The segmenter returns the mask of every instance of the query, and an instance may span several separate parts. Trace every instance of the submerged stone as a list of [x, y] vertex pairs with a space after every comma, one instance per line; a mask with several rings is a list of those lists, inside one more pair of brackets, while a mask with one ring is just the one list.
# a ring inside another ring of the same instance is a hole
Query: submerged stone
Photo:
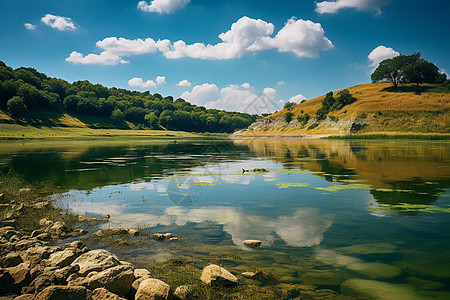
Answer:
[[346, 267], [353, 271], [367, 276], [373, 278], [390, 278], [395, 277], [400, 275], [402, 271], [400, 268], [393, 266], [381, 263], [359, 263], [357, 264], [352, 264]]
[[394, 253], [397, 247], [395, 245], [387, 243], [368, 243], [370, 244], [366, 244], [354, 245], [346, 247], [338, 248], [338, 250], [344, 252], [348, 253], [361, 254], [366, 254], [387, 253]]
[[352, 296], [358, 299], [362, 299], [373, 300], [377, 299], [392, 300], [409, 300], [424, 299], [417, 294], [412, 286], [403, 284], [395, 284], [384, 282], [371, 280], [355, 279], [349, 279], [342, 283], [341, 288], [341, 292], [345, 295]]
[[314, 270], [305, 273], [301, 275], [300, 280], [301, 280], [303, 284], [318, 286], [323, 285], [338, 285], [340, 284], [342, 280], [342, 276], [332, 271], [326, 270]]
[[419, 289], [428, 290], [440, 289], [441, 288], [445, 286], [443, 283], [434, 281], [427, 280], [415, 277], [409, 277], [407, 278], [406, 279], [407, 283], [412, 285]]

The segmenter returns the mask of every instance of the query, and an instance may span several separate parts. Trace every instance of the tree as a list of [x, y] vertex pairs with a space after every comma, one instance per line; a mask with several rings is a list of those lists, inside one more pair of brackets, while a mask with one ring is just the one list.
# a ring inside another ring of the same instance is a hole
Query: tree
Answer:
[[124, 113], [119, 109], [114, 109], [116, 110], [112, 111], [110, 118], [115, 122], [118, 123], [122, 123], [124, 118]]
[[146, 115], [145, 114], [145, 119], [149, 125], [149, 128], [152, 129], [159, 129], [159, 119], [154, 112], [152, 112]]
[[7, 104], [7, 108], [10, 115], [14, 117], [20, 117], [25, 115], [27, 111], [27, 108], [24, 102], [22, 97], [18, 96], [15, 96], [8, 100]]
[[288, 102], [284, 105], [283, 109], [286, 109], [291, 110], [296, 104], [292, 102]]
[[285, 118], [285, 120], [288, 124], [292, 121], [293, 115], [289, 110], [284, 116]]
[[424, 60], [419, 52], [416, 52], [411, 55], [400, 55], [389, 59], [383, 60], [371, 75], [371, 82], [390, 81], [396, 89], [399, 84], [409, 82], [418, 84], [423, 83], [439, 83], [442, 77], [439, 72], [439, 68], [432, 63]]
[[434, 83], [438, 81], [441, 74], [439, 72], [439, 68], [432, 63], [422, 59], [415, 63], [408, 66], [405, 70], [406, 75], [408, 78], [409, 82], [414, 83], [418, 85], [424, 83]]

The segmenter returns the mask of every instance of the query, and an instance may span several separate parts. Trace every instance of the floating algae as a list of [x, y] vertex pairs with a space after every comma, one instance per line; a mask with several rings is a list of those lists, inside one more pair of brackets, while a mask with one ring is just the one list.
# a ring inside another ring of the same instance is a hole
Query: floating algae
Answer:
[[298, 187], [306, 187], [310, 185], [311, 184], [300, 182], [296, 182], [298, 183], [281, 183], [275, 184], [279, 187], [277, 188], [281, 188]]
[[334, 185], [326, 187], [316, 187], [317, 190], [323, 190], [332, 192], [336, 192], [341, 190], [352, 189], [371, 189], [371, 187], [370, 185], [362, 184], [358, 184], [354, 183], [356, 184], [350, 184]]

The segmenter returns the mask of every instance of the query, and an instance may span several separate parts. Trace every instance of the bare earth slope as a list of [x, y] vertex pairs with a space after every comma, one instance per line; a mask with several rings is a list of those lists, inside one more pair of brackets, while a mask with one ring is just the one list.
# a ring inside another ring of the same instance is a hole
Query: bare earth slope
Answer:
[[[338, 110], [331, 111], [326, 119], [319, 121], [315, 118], [317, 110], [321, 107], [321, 103], [325, 95], [309, 100], [295, 106], [291, 110], [293, 117], [290, 123], [286, 123], [285, 116], [288, 110], [284, 109], [264, 118], [258, 120], [245, 130], [235, 133], [235, 136], [278, 135], [313, 135], [317, 136], [356, 133], [412, 133], [416, 134], [443, 133], [450, 133], [450, 93], [437, 89], [438, 85], [424, 84], [418, 88], [413, 85], [402, 85], [395, 91], [390, 83], [370, 83], [347, 88], [357, 101]], [[298, 121], [297, 117], [306, 114], [312, 118], [304, 125]], [[335, 96], [340, 91], [334, 91]]]

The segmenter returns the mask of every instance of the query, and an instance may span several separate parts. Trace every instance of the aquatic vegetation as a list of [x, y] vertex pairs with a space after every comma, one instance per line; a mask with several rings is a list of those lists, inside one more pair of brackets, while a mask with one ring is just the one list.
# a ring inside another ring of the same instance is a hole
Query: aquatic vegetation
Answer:
[[332, 192], [336, 192], [341, 190], [352, 189], [369, 189], [373, 188], [369, 185], [363, 184], [354, 183], [352, 184], [333, 185], [332, 186], [326, 187], [316, 187], [317, 190], [323, 190]]
[[402, 273], [402, 270], [398, 267], [382, 263], [358, 263], [356, 264], [352, 264], [346, 267], [353, 271], [367, 276], [373, 278], [390, 278], [398, 276]]
[[296, 182], [298, 183], [281, 183], [275, 184], [279, 187], [277, 188], [281, 188], [298, 187], [306, 187], [310, 185], [311, 184], [300, 182]]
[[405, 300], [424, 299], [417, 294], [412, 286], [404, 284], [395, 284], [384, 282], [372, 280], [356, 279], [351, 279], [344, 281], [341, 285], [341, 291], [346, 295], [355, 297], [357, 299], [375, 299], [398, 300]]
[[337, 249], [341, 252], [357, 254], [376, 254], [383, 253], [385, 254], [390, 253], [394, 253], [397, 247], [395, 245], [387, 243], [368, 243], [366, 244], [354, 245], [346, 247], [342, 247]]
[[446, 207], [432, 205], [422, 204], [416, 204], [400, 203], [395, 205], [389, 204], [378, 204], [378, 207], [368, 207], [367, 209], [371, 211], [378, 212], [386, 213], [401, 212], [419, 212], [438, 213], [436, 212], [450, 213], [450, 205], [446, 205]]

